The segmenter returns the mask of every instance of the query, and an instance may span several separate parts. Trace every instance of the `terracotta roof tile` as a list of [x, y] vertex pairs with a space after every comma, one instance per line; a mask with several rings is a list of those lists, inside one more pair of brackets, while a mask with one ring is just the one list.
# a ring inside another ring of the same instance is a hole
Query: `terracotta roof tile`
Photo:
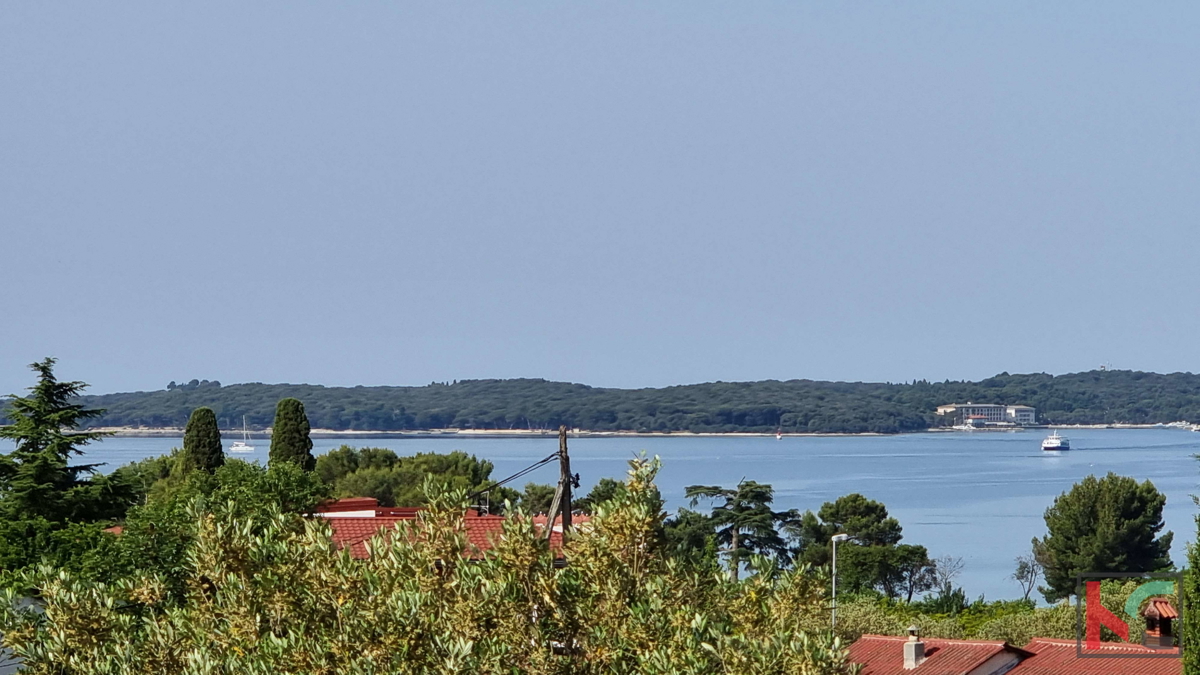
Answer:
[[914, 670], [905, 670], [903, 659], [903, 646], [908, 637], [873, 635], [864, 635], [850, 646], [850, 661], [865, 665], [860, 675], [964, 675], [994, 657], [1008, 651], [1020, 657], [1027, 656], [1026, 652], [1015, 648], [1002, 641], [924, 639], [926, 659]]
[[[1034, 638], [1024, 649], [1035, 654], [1010, 671], [1010, 675], [1180, 675], [1183, 671], [1181, 658], [1078, 658], [1076, 641], [1042, 638]], [[1115, 655], [1141, 655], [1169, 653], [1178, 653], [1173, 650], [1156, 650], [1131, 643], [1102, 643], [1101, 651]], [[1090, 649], [1088, 653], [1097, 653]]]
[[[377, 499], [368, 497], [354, 497], [326, 501], [317, 507], [315, 513], [324, 517], [389, 517], [412, 518], [425, 507], [394, 507], [380, 506]], [[468, 516], [479, 515], [477, 510], [473, 508], [466, 511]]]
[[[352, 554], [355, 558], [364, 559], [368, 557], [366, 542], [378, 533], [388, 528], [395, 528], [399, 522], [411, 520], [411, 517], [347, 517], [327, 519], [333, 531], [332, 539], [339, 548], [350, 548]], [[502, 534], [505, 518], [501, 516], [469, 516], [464, 517], [465, 532], [468, 542], [475, 550], [470, 553], [472, 558], [480, 556], [490, 550]], [[551, 549], [556, 551], [562, 548], [561, 526], [551, 534], [550, 543]], [[545, 517], [541, 517], [544, 528]]]

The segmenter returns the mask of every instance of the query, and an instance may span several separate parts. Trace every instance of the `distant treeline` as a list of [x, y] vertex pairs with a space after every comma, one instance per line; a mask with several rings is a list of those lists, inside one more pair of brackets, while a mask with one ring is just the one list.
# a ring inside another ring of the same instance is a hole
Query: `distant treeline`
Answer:
[[94, 426], [182, 427], [195, 407], [213, 407], [223, 428], [240, 427], [243, 414], [253, 429], [270, 426], [278, 400], [292, 396], [304, 401], [313, 428], [390, 431], [448, 428], [471, 429], [556, 429], [560, 424], [587, 430], [724, 432], [732, 431], [839, 432], [844, 433], [913, 431], [951, 422], [935, 415], [936, 406], [960, 401], [1035, 405], [1040, 421], [1052, 423], [1155, 423], [1181, 420], [1200, 421], [1200, 376], [1182, 373], [1166, 375], [1131, 371], [1095, 371], [1058, 376], [1042, 374], [1010, 375], [1006, 373], [978, 382], [847, 383], [803, 380], [697, 384], [656, 389], [611, 389], [533, 379], [463, 381], [417, 387], [327, 387], [311, 385], [190, 383], [159, 391], [86, 396], [85, 405], [107, 409], [107, 413], [93, 422]]

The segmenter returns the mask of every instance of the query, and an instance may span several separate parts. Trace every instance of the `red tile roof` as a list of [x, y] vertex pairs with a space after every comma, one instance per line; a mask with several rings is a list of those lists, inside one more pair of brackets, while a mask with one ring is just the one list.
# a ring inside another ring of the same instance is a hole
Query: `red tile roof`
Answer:
[[[394, 529], [399, 522], [413, 519], [409, 517], [347, 517], [345, 518], [329, 518], [328, 521], [333, 531], [332, 539], [339, 548], [350, 548], [353, 558], [364, 559], [368, 557], [366, 542], [378, 533], [386, 529]], [[466, 516], [464, 520], [466, 537], [472, 549], [469, 553], [471, 558], [478, 558], [491, 549], [502, 534], [505, 518], [501, 516]], [[551, 534], [550, 544], [551, 549], [556, 551], [562, 548], [561, 529]], [[545, 517], [542, 521], [544, 527]]]
[[410, 518], [370, 517], [349, 517], [347, 518], [329, 518], [328, 522], [332, 529], [332, 541], [340, 548], [350, 548], [352, 556], [357, 559], [364, 559], [369, 557], [365, 543], [386, 527], [394, 528], [398, 522]]
[[338, 511], [375, 509], [378, 505], [378, 500], [370, 497], [353, 497], [327, 501], [319, 505], [317, 509], [318, 512], [327, 512]]
[[[1035, 654], [1010, 671], [1010, 675], [1180, 675], [1183, 671], [1181, 658], [1078, 658], [1076, 640], [1066, 640], [1042, 638], [1034, 638], [1024, 649]], [[1100, 651], [1107, 654], [1120, 655], [1140, 655], [1170, 653], [1178, 653], [1174, 650], [1157, 650], [1130, 643], [1102, 643]], [[1095, 654], [1096, 650], [1088, 650], [1088, 654]]]
[[908, 637], [875, 635], [864, 635], [850, 646], [850, 661], [865, 665], [860, 675], [963, 675], [983, 664], [990, 659], [1007, 651], [1019, 657], [1029, 656], [1028, 652], [1017, 649], [1002, 641], [924, 639], [926, 659], [914, 670], [904, 669], [903, 646]]
[[[412, 518], [425, 507], [392, 507], [380, 506], [377, 499], [368, 497], [354, 497], [327, 501], [319, 505], [316, 510], [316, 514], [322, 514], [328, 517], [339, 517], [337, 514], [350, 512], [360, 514], [364, 512], [372, 512], [375, 517], [389, 517]], [[479, 515], [476, 509], [467, 510], [467, 515]], [[358, 517], [367, 517], [359, 515]]]

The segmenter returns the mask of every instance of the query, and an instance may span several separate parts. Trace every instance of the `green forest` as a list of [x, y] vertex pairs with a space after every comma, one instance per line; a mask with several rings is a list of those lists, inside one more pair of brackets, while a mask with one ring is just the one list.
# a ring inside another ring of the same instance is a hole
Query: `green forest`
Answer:
[[157, 391], [85, 396], [80, 402], [106, 411], [90, 426], [182, 427], [196, 407], [212, 407], [222, 428], [239, 428], [244, 415], [253, 430], [270, 426], [278, 400], [291, 397], [303, 401], [314, 429], [398, 431], [430, 429], [557, 429], [559, 425], [595, 431], [690, 432], [768, 431], [843, 433], [894, 433], [919, 430], [951, 422], [935, 415], [937, 405], [965, 401], [1035, 406], [1040, 422], [1056, 424], [1164, 423], [1182, 420], [1200, 421], [1200, 374], [1100, 370], [1063, 375], [1005, 373], [977, 382], [962, 381], [893, 383], [831, 382], [804, 380], [711, 383], [644, 389], [603, 388], [536, 379], [468, 380], [415, 387], [339, 387], [259, 383], [228, 385], [196, 380]]

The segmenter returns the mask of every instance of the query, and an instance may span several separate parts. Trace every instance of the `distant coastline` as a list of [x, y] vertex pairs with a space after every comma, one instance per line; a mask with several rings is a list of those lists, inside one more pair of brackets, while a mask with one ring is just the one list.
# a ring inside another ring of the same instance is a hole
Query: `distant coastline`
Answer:
[[1035, 408], [1037, 420], [1070, 425], [1150, 425], [1183, 419], [1200, 421], [1200, 375], [1105, 370], [1062, 375], [1004, 373], [978, 382], [930, 382], [922, 380], [906, 383], [834, 382], [803, 380], [709, 383], [638, 389], [617, 389], [535, 379], [465, 380], [417, 386], [326, 387], [318, 385], [249, 383], [228, 385], [198, 380], [160, 390], [80, 397], [80, 404], [105, 411], [93, 424], [124, 430], [182, 429], [194, 408], [211, 407], [223, 429], [247, 426], [260, 431], [271, 427], [278, 402], [286, 397], [302, 400], [312, 426], [324, 430], [371, 429], [365, 434], [394, 433], [400, 437], [459, 434], [468, 429], [507, 437], [515, 433], [536, 437], [539, 429], [557, 430], [560, 424], [606, 434], [692, 437], [709, 434], [773, 435], [778, 429], [787, 434], [887, 434], [921, 432], [942, 427], [949, 420], [937, 411], [955, 401]]
[[[397, 431], [312, 429], [311, 437], [321, 439], [368, 439], [375, 438], [398, 439], [406, 438], [421, 439], [505, 438], [554, 438], [558, 431], [521, 429], [441, 429]], [[1012, 428], [985, 428], [969, 430], [940, 427], [901, 432], [905, 434], [920, 433], [960, 433], [964, 434], [1031, 431], [1050, 429], [1144, 429], [1175, 428], [1193, 431], [1200, 430], [1200, 426], [1184, 422], [1167, 424], [1121, 424], [1038, 425]], [[573, 438], [631, 437], [663, 438], [745, 437], [749, 438], [774, 437], [776, 432], [694, 432], [682, 431], [660, 432], [618, 431], [596, 431], [573, 429], [568, 434]], [[175, 438], [183, 436], [183, 428], [98, 427], [88, 430], [104, 432], [120, 438]], [[821, 437], [863, 437], [900, 435], [871, 432], [853, 433], [783, 432], [784, 438]], [[249, 435], [251, 439], [266, 439], [270, 437], [270, 430], [251, 431]], [[231, 435], [240, 433], [242, 429], [222, 429], [223, 434]]]

